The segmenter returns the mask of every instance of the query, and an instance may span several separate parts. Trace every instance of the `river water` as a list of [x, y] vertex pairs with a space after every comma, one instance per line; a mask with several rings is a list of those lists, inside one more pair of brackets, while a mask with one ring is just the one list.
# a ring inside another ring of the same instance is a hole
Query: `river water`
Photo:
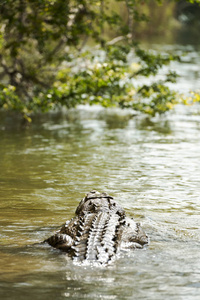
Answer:
[[[121, 299], [176, 300], [181, 299], [194, 300], [199, 299], [200, 291], [200, 108], [196, 106], [192, 108], [180, 108], [162, 118], [158, 117], [150, 120], [143, 116], [132, 116], [130, 111], [110, 110], [99, 108], [80, 107], [65, 113], [60, 113], [39, 117], [30, 128], [19, 129], [13, 125], [15, 120], [2, 121], [0, 129], [0, 290], [0, 299], [32, 300], [41, 299]], [[104, 268], [76, 265], [64, 254], [40, 243], [68, 219], [72, 218], [76, 207], [86, 192], [93, 189], [109, 192], [125, 209], [127, 214], [140, 222], [150, 238], [150, 245], [145, 249], [123, 253], [120, 258], [111, 265]], [[182, 75], [175, 87], [186, 90], [199, 86], [200, 54], [191, 49], [182, 65], [174, 65]]]

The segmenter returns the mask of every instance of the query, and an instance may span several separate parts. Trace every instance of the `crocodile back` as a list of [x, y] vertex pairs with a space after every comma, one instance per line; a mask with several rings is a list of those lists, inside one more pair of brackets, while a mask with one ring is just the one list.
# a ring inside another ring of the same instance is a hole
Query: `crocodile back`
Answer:
[[103, 264], [106, 264], [112, 261], [116, 256], [120, 249], [134, 248], [141, 248], [148, 243], [148, 238], [138, 223], [136, 223], [132, 220], [126, 217], [124, 209], [110, 196], [106, 193], [100, 193], [94, 190], [88, 193], [79, 204], [76, 210], [76, 216], [64, 224], [60, 230], [54, 235], [46, 240], [45, 240], [49, 245], [67, 252], [77, 262], [91, 262]]

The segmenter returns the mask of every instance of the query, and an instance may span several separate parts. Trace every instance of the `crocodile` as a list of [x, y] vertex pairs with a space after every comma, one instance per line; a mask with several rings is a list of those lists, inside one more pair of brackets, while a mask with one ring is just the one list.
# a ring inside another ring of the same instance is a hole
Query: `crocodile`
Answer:
[[127, 217], [123, 208], [115, 201], [113, 197], [104, 192], [103, 193], [93, 190], [87, 194], [79, 204], [75, 212], [76, 216], [69, 221], [66, 222], [55, 234], [44, 241], [53, 247], [68, 253], [73, 259], [75, 261], [80, 263], [85, 262], [96, 262], [100, 264], [107, 264], [113, 261], [122, 250], [142, 248], [149, 243], [148, 237], [140, 226], [140, 223], [136, 223], [133, 219]]

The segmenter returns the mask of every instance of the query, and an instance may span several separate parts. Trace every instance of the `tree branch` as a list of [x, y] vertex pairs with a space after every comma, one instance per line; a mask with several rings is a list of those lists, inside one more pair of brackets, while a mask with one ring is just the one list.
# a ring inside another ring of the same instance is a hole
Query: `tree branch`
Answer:
[[134, 39], [133, 28], [133, 20], [131, 15], [131, 11], [129, 3], [129, 0], [126, 0], [126, 4], [128, 16], [128, 22], [129, 34], [131, 34], [132, 41]]

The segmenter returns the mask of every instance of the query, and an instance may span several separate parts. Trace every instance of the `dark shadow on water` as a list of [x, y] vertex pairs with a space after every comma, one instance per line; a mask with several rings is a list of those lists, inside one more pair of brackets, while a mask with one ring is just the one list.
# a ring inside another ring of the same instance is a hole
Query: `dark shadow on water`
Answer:
[[166, 134], [170, 134], [172, 131], [171, 126], [169, 121], [165, 118], [160, 117], [159, 119], [155, 120], [152, 119], [148, 117], [143, 117], [145, 118], [136, 119], [136, 128], [140, 130], [154, 131], [159, 133]]
[[123, 113], [123, 111], [124, 110], [116, 112], [115, 109], [112, 113], [112, 111], [106, 112], [107, 111], [102, 112], [99, 116], [99, 119], [105, 121], [106, 123], [106, 127], [109, 129], [125, 129], [128, 125], [131, 118], [132, 118], [132, 114], [128, 113]]
[[[171, 128], [169, 122], [165, 116], [161, 116], [155, 119], [148, 116], [138, 114], [134, 114], [134, 111], [128, 111], [117, 109], [107, 109], [101, 108], [100, 110], [92, 109], [76, 108], [78, 109], [71, 109], [64, 111], [53, 112], [42, 114], [35, 114], [32, 118], [32, 122], [29, 124], [23, 121], [22, 117], [18, 114], [10, 112], [0, 112], [0, 132], [5, 131], [21, 132], [32, 131], [36, 131], [40, 130], [40, 132], [51, 131], [53, 135], [58, 131], [66, 130], [70, 135], [70, 132], [76, 130], [82, 132], [84, 129], [83, 125], [83, 121], [87, 121], [89, 122], [93, 120], [101, 121], [105, 122], [106, 128], [109, 129], [124, 129], [128, 126], [130, 121], [135, 120], [136, 128], [140, 130], [152, 130], [157, 132], [166, 134], [171, 133]], [[61, 127], [50, 127], [55, 125], [59, 125]]]

